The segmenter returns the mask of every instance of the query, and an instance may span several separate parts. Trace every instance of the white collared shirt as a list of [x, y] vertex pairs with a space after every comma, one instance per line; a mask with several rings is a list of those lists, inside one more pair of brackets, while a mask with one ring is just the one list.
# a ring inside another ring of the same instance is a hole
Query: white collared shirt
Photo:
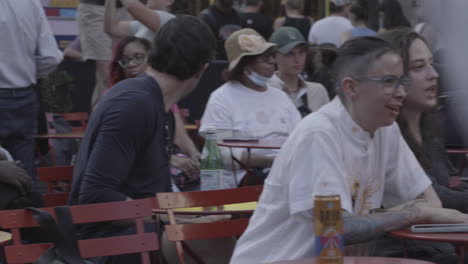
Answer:
[[47, 20], [43, 8], [38, 0], [0, 0], [0, 33], [2, 37], [0, 48], [0, 88], [16, 88], [27, 87], [35, 83], [38, 78], [46, 77], [60, 63], [63, 58], [63, 54], [58, 47]]
[[355, 123], [337, 96], [332, 102], [304, 118], [288, 138], [276, 158], [271, 171], [266, 181], [256, 210], [251, 218], [247, 229], [236, 244], [231, 264], [267, 263], [283, 260], [299, 259], [314, 256], [314, 228], [312, 214], [314, 195], [321, 194], [340, 194], [342, 209], [354, 214], [367, 214], [372, 209], [383, 207], [388, 208], [416, 198], [432, 184], [401, 135], [398, 125], [394, 123], [390, 126], [377, 129], [373, 138]]
[[291, 94], [286, 93], [286, 86], [284, 82], [279, 78], [278, 73], [275, 73], [270, 79], [268, 83], [271, 87], [277, 88], [284, 91], [289, 97], [297, 109], [303, 105], [303, 101], [301, 98], [304, 94], [308, 94], [307, 95], [308, 108], [313, 112], [317, 111], [321, 107], [329, 102], [329, 97], [327, 92], [325, 88], [322, 84], [313, 82], [306, 82], [300, 74], [299, 77], [301, 85], [297, 93]]

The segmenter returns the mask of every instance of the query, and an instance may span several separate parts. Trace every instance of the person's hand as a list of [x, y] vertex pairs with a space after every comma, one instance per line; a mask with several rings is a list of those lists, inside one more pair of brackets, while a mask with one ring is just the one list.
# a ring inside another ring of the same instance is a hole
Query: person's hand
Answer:
[[0, 160], [0, 182], [13, 186], [19, 190], [23, 195], [31, 190], [32, 181], [30, 177], [27, 172], [19, 161], [12, 161]]
[[191, 154], [190, 153], [190, 158], [199, 163], [201, 159], [201, 153], [197, 151], [195, 152]]
[[200, 166], [199, 162], [187, 157], [181, 157], [176, 155], [172, 155], [171, 158], [170, 164], [172, 166], [182, 170], [190, 179], [195, 179], [199, 177], [200, 170]]

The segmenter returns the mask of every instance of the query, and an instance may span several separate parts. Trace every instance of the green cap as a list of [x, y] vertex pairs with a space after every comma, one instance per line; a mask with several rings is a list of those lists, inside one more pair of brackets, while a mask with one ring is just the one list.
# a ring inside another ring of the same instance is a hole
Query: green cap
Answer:
[[269, 40], [271, 42], [277, 44], [277, 49], [279, 52], [284, 54], [289, 52], [293, 49], [298, 45], [303, 44], [308, 44], [301, 32], [297, 29], [293, 27], [281, 27], [273, 33]]

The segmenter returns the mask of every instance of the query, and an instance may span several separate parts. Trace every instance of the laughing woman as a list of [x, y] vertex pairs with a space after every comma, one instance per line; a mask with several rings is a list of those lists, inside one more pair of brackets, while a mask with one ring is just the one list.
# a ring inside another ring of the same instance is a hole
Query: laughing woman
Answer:
[[382, 34], [381, 37], [388, 41], [397, 48], [399, 49], [405, 63], [405, 71], [411, 80], [408, 90], [408, 94], [401, 111], [398, 121], [404, 137], [428, 175], [433, 181], [434, 187], [440, 198], [444, 207], [456, 209], [463, 212], [468, 212], [468, 192], [449, 189], [449, 177], [458, 173], [448, 159], [443, 142], [438, 132], [437, 109], [438, 111], [437, 90], [438, 74], [434, 68], [432, 54], [424, 39], [418, 34], [408, 29], [399, 29]]
[[[438, 132], [437, 112], [438, 108], [437, 92], [438, 74], [433, 65], [433, 56], [429, 47], [423, 37], [408, 28], [387, 31], [379, 36], [387, 41], [400, 52], [404, 62], [404, 72], [411, 80], [407, 89], [408, 93], [397, 120], [403, 136], [416, 156], [419, 162], [433, 183], [433, 187], [438, 195], [444, 207], [458, 210], [462, 212], [468, 212], [468, 192], [462, 187], [455, 189], [449, 188], [449, 177], [457, 173], [453, 166], [448, 159], [443, 142]], [[448, 259], [453, 256], [453, 248], [449, 244], [419, 241], [410, 241], [408, 249], [411, 257], [426, 259], [439, 263], [455, 263]]]

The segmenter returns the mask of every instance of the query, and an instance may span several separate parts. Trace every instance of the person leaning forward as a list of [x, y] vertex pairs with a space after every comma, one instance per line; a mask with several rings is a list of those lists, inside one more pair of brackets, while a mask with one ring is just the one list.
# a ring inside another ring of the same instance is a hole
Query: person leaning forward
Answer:
[[[170, 188], [169, 158], [171, 154], [174, 124], [169, 113], [170, 107], [193, 91], [203, 73], [214, 56], [216, 44], [215, 39], [207, 25], [197, 18], [190, 16], [179, 16], [163, 26], [152, 44], [148, 61], [149, 67], [145, 74], [122, 81], [115, 85], [97, 106], [90, 119], [78, 156], [74, 171], [70, 204], [79, 204], [100, 203], [152, 197], [158, 192], [169, 192]], [[133, 232], [128, 228], [105, 223], [99, 226], [85, 226], [81, 231], [85, 237], [113, 236]], [[94, 261], [98, 263], [140, 263], [138, 255], [131, 254], [123, 256], [102, 258]]]
[[[395, 121], [407, 93], [404, 86], [408, 81], [403, 72], [403, 63], [400, 56], [387, 42], [375, 37], [360, 37], [345, 42], [338, 51], [335, 70], [338, 94], [331, 102], [302, 120], [282, 147], [265, 182], [264, 188], [257, 207], [246, 230], [237, 243], [231, 264], [269, 263], [275, 261], [306, 258], [314, 255], [313, 215], [314, 195], [327, 194], [339, 194], [342, 202], [344, 234], [344, 245], [349, 246], [373, 240], [386, 232], [401, 229], [417, 223], [459, 223], [468, 222], [468, 215], [455, 210], [442, 208], [441, 203], [434, 190], [429, 179], [404, 140]], [[385, 212], [375, 211], [383, 207]]]

